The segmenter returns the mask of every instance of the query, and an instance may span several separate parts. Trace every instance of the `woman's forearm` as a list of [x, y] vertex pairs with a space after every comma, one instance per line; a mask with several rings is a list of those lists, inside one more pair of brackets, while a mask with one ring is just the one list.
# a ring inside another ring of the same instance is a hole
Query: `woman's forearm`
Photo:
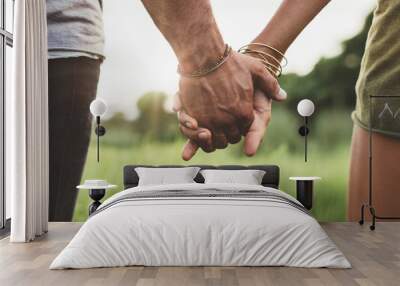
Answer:
[[264, 29], [253, 41], [263, 43], [274, 47], [284, 53], [296, 38], [312, 19], [329, 3], [329, 0], [284, 0], [271, 20]]

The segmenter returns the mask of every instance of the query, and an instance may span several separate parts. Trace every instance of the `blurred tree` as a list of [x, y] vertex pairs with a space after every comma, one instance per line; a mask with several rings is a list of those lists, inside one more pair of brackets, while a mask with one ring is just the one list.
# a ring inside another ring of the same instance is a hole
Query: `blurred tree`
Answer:
[[130, 128], [132, 124], [132, 121], [127, 120], [125, 116], [122, 112], [115, 112], [111, 118], [107, 119], [105, 124], [108, 129], [108, 127], [113, 128]]
[[167, 99], [167, 94], [160, 92], [148, 92], [141, 97], [137, 102], [137, 106], [139, 110], [139, 116], [133, 123], [133, 127], [134, 131], [139, 133], [144, 139], [159, 141], [173, 141], [179, 136], [180, 132], [179, 132], [177, 119], [175, 114], [167, 112], [165, 108], [165, 103]]
[[366, 20], [363, 28], [360, 33], [342, 43], [342, 52], [337, 56], [330, 58], [321, 58], [310, 73], [304, 76], [300, 76], [292, 73], [282, 76], [280, 80], [281, 86], [289, 93], [287, 105], [291, 108], [295, 108], [299, 100], [303, 98], [312, 98], [318, 105], [318, 109], [321, 110], [336, 107], [349, 109], [354, 108], [355, 102], [355, 86], [359, 72], [361, 60], [364, 52], [367, 36], [372, 20], [372, 14], [370, 14]]

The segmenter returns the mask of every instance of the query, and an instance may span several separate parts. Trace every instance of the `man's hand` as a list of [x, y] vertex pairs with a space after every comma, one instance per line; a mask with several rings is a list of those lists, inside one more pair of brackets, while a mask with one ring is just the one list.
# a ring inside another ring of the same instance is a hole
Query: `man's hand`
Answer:
[[[248, 132], [245, 137], [244, 148], [245, 155], [251, 156], [255, 154], [264, 137], [268, 125], [271, 118], [271, 110], [272, 100], [264, 95], [265, 94], [259, 90], [255, 90], [253, 108], [254, 120]], [[212, 133], [207, 129], [199, 128], [196, 120], [181, 110], [182, 111], [178, 111], [178, 117], [181, 131], [185, 136], [189, 138], [183, 149], [182, 156], [183, 160], [190, 160], [196, 153], [200, 144], [207, 145], [211, 144]], [[179, 109], [180, 105], [179, 100], [176, 99], [175, 108]], [[285, 92], [281, 90], [282, 97], [285, 97]]]
[[182, 77], [180, 81], [179, 95], [182, 107], [181, 107], [187, 114], [196, 119], [199, 126], [208, 129], [212, 134], [212, 146], [203, 144], [200, 140], [196, 142], [207, 152], [211, 152], [216, 148], [225, 148], [228, 143], [234, 144], [240, 141], [242, 136], [247, 134], [254, 119], [253, 107], [254, 85], [268, 97], [279, 100], [282, 99], [279, 94], [280, 89], [277, 80], [268, 72], [260, 61], [249, 56], [232, 52], [229, 58], [220, 68], [204, 77], [198, 78], [192, 78]]

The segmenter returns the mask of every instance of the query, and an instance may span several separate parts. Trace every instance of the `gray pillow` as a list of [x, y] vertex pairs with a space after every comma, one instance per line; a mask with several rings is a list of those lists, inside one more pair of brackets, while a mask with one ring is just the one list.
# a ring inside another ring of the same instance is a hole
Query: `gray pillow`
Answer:
[[215, 170], [207, 169], [200, 172], [204, 178], [206, 183], [229, 183], [240, 184], [257, 185], [261, 185], [264, 176], [266, 172], [261, 170]]
[[138, 186], [153, 185], [178, 184], [191, 183], [195, 183], [194, 179], [198, 173], [200, 169], [199, 167], [193, 167], [171, 168], [156, 168], [138, 167], [134, 169], [137, 173], [139, 178]]

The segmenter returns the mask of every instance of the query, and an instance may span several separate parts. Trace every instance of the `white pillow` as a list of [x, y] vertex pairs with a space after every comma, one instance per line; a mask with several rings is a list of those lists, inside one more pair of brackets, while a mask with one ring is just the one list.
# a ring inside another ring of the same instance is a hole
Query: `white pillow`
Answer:
[[264, 176], [266, 172], [261, 170], [219, 170], [207, 169], [200, 172], [204, 178], [206, 183], [229, 183], [240, 184], [257, 185], [261, 185]]
[[171, 168], [158, 168], [137, 167], [135, 170], [139, 177], [138, 186], [153, 185], [178, 184], [191, 183], [195, 183], [194, 180], [200, 169], [199, 167], [193, 167]]

